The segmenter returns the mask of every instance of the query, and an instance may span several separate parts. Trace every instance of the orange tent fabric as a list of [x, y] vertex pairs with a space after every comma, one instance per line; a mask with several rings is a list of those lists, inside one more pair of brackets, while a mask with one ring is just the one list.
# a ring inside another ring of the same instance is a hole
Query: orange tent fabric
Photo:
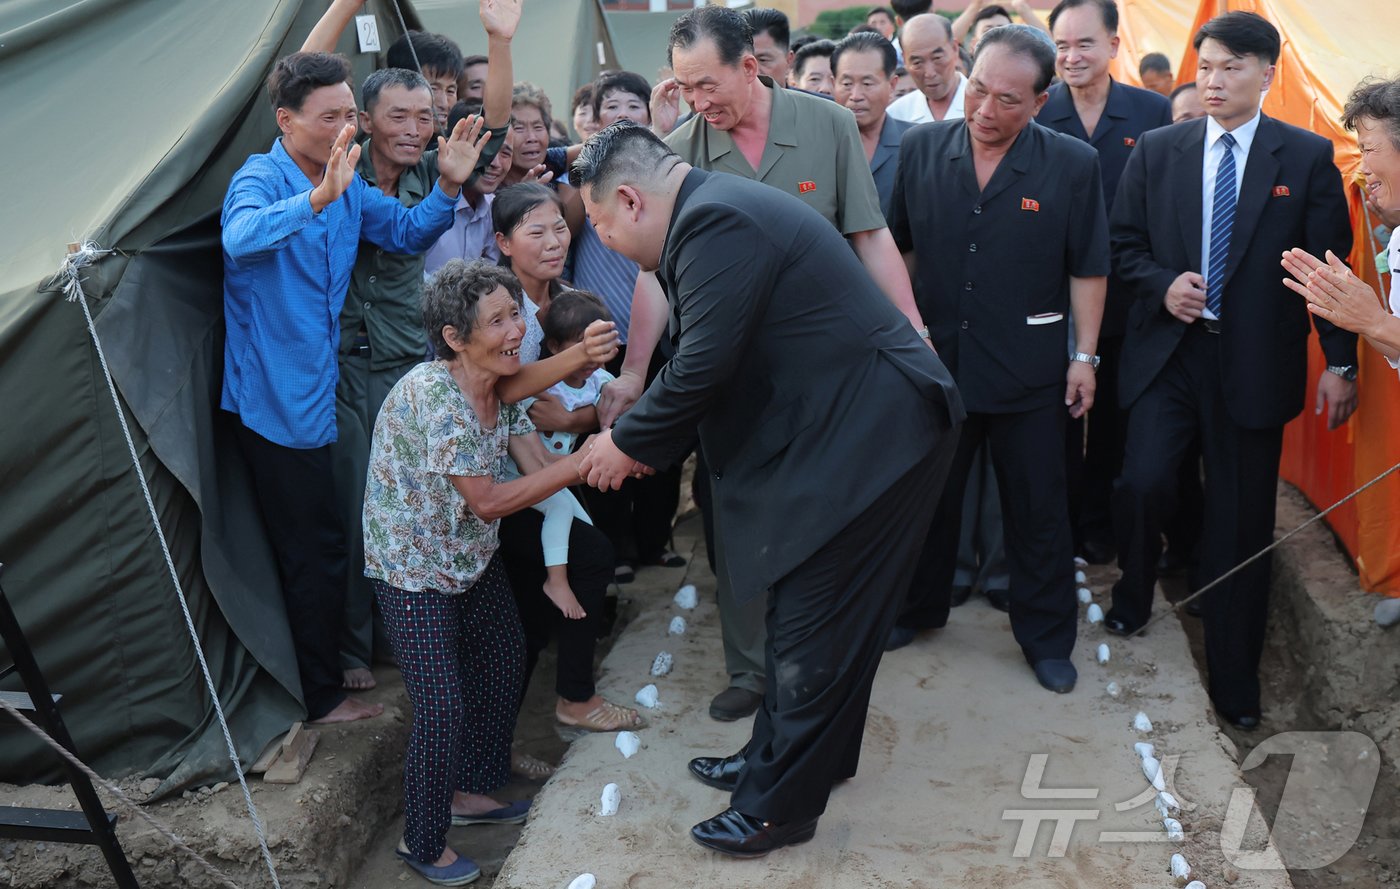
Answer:
[[[1332, 139], [1352, 210], [1355, 243], [1350, 266], [1383, 293], [1374, 257], [1384, 246], [1375, 240], [1361, 200], [1358, 148], [1354, 136], [1338, 122], [1348, 93], [1367, 76], [1395, 76], [1393, 37], [1400, 29], [1400, 5], [1388, 0], [1359, 4], [1344, 15], [1314, 0], [1202, 0], [1185, 38], [1178, 80], [1195, 69], [1195, 52], [1190, 47], [1191, 37], [1203, 22], [1225, 10], [1255, 11], [1279, 28], [1283, 47], [1274, 83], [1262, 106], [1268, 115]], [[1287, 427], [1281, 474], [1320, 508], [1329, 506], [1400, 461], [1400, 379], [1383, 358], [1363, 342], [1360, 350], [1359, 409], [1342, 429], [1327, 431], [1325, 419], [1307, 411]], [[1364, 590], [1400, 596], [1400, 520], [1400, 476], [1398, 472], [1333, 513], [1327, 520], [1355, 561]], [[1310, 348], [1310, 388], [1326, 365], [1314, 335]]]
[[1110, 72], [1115, 79], [1136, 86], [1142, 86], [1137, 67], [1144, 55], [1154, 52], [1164, 53], [1172, 63], [1173, 73], [1180, 74], [1182, 58], [1190, 42], [1192, 22], [1197, 11], [1197, 0], [1118, 0], [1120, 45], [1117, 56], [1110, 64]]

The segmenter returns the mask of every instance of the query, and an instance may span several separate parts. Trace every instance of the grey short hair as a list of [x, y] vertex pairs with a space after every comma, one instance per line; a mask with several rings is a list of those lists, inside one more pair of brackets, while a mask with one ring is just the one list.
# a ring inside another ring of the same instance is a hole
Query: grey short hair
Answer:
[[501, 287], [521, 306], [522, 289], [518, 279], [509, 269], [481, 260], [469, 262], [454, 258], [440, 268], [424, 285], [422, 297], [422, 311], [426, 330], [432, 347], [439, 358], [450, 359], [456, 355], [441, 333], [444, 326], [452, 326], [467, 340], [476, 326], [478, 308], [480, 300]]
[[1021, 24], [1008, 24], [991, 29], [978, 42], [973, 65], [992, 46], [1005, 45], [1007, 49], [1032, 61], [1039, 68], [1035, 89], [1037, 95], [1046, 91], [1053, 80], [1056, 55], [1056, 48], [1049, 35], [1037, 28]]
[[665, 177], [681, 158], [647, 128], [629, 120], [620, 120], [598, 132], [587, 141], [571, 169], [570, 182], [580, 189], [590, 187], [595, 197], [609, 192], [620, 183], [648, 184]]
[[431, 87], [427, 80], [418, 72], [400, 68], [387, 68], [374, 71], [366, 77], [361, 90], [361, 107], [367, 114], [371, 115], [383, 89], [393, 86], [399, 86], [408, 89], [426, 89], [431, 96]]
[[1387, 128], [1393, 146], [1400, 151], [1400, 77], [1389, 80], [1367, 78], [1354, 88], [1344, 107], [1342, 122], [1348, 130], [1355, 130], [1360, 119], [1373, 119]]

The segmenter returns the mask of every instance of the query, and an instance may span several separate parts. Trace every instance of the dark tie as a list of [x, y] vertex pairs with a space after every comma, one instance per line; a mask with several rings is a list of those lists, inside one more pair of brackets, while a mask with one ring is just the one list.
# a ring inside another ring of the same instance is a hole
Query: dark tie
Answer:
[[1232, 226], [1237, 202], [1236, 185], [1236, 166], [1233, 150], [1237, 140], [1227, 132], [1218, 141], [1226, 148], [1219, 163], [1215, 179], [1207, 274], [1207, 293], [1206, 308], [1217, 317], [1221, 317], [1224, 275], [1229, 253]]

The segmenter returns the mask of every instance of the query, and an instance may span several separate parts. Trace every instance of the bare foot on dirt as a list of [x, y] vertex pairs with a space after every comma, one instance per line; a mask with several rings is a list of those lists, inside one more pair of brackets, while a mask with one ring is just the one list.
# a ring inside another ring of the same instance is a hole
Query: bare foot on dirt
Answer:
[[369, 668], [351, 668], [343, 670], [343, 688], [348, 690], [363, 691], [375, 688], [377, 684]]
[[489, 796], [462, 792], [454, 792], [451, 807], [451, 814], [459, 816], [478, 816], [502, 808], [506, 805]]
[[[577, 620], [586, 617], [586, 613], [579, 602], [564, 576], [558, 578], [551, 576], [544, 584], [543, 589], [548, 598], [559, 608], [566, 618]], [[559, 573], [563, 575], [565, 566], [550, 566], [549, 570], [552, 576], [556, 568], [561, 569]]]
[[373, 704], [351, 697], [347, 697], [336, 707], [324, 716], [308, 724], [321, 725], [345, 723], [379, 716], [384, 712], [383, 704]]

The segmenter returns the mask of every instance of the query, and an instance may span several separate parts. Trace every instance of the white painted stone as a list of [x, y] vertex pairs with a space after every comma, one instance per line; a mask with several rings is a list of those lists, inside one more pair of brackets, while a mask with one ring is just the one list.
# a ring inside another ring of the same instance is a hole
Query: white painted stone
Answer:
[[1159, 761], [1154, 757], [1142, 757], [1142, 769], [1146, 777], [1156, 790], [1161, 791], [1165, 789], [1164, 779], [1162, 775]]
[[656, 657], [651, 668], [651, 675], [659, 677], [670, 673], [674, 665], [674, 659], [671, 653], [662, 650]]
[[580, 875], [568, 884], [567, 889], [595, 889], [596, 885], [596, 877], [588, 872]]
[[1170, 863], [1171, 872], [1174, 877], [1179, 880], [1184, 880], [1190, 877], [1191, 867], [1183, 855], [1177, 853], [1172, 856]]
[[1133, 727], [1136, 731], [1144, 733], [1149, 733], [1153, 730], [1153, 726], [1150, 720], [1144, 712], [1139, 711], [1134, 718], [1133, 723]]
[[1093, 598], [1092, 591], [1085, 587], [1080, 587], [1077, 591], [1078, 600], [1082, 604], [1089, 604], [1093, 602]]
[[1077, 570], [1075, 573], [1075, 582], [1079, 584], [1083, 584], [1087, 583], [1087, 574], [1082, 570]]
[[1097, 624], [1102, 622], [1104, 618], [1103, 612], [1100, 606], [1096, 603], [1091, 603], [1086, 610], [1086, 619], [1091, 624]]
[[1180, 822], [1172, 818], [1168, 817], [1163, 819], [1163, 825], [1169, 840], [1176, 842], [1180, 842], [1184, 840], [1184, 832]]
[[648, 684], [638, 691], [635, 696], [635, 700], [639, 705], [649, 709], [653, 709], [657, 707], [659, 703], [658, 696], [658, 688], [653, 684]]
[[628, 731], [618, 732], [615, 742], [615, 745], [625, 758], [630, 758], [637, 753], [640, 748], [640, 739], [635, 733]]
[[1121, 695], [1121, 689], [1116, 681], [1110, 681], [1106, 686], [1106, 692], [1110, 697], [1117, 698]]
[[680, 587], [673, 600], [676, 605], [681, 608], [687, 610], [694, 609], [698, 603], [698, 597], [696, 587], [690, 584], [687, 584]]
[[1154, 745], [1144, 742], [1139, 742], [1134, 744], [1134, 751], [1142, 758], [1153, 757], [1155, 753]]
[[1102, 665], [1107, 664], [1110, 659], [1110, 653], [1108, 643], [1100, 643], [1096, 651], [1096, 658], [1098, 663]]
[[1176, 798], [1169, 792], [1163, 790], [1158, 793], [1158, 801], [1163, 807], [1169, 811], [1180, 811], [1181, 807]]
[[668, 628], [668, 634], [674, 636], [679, 636], [684, 634], [686, 630], [686, 622], [684, 617], [677, 615], [672, 618]]
[[604, 817], [615, 815], [618, 810], [620, 802], [620, 791], [617, 784], [609, 783], [604, 788], [601, 796], [598, 814]]

